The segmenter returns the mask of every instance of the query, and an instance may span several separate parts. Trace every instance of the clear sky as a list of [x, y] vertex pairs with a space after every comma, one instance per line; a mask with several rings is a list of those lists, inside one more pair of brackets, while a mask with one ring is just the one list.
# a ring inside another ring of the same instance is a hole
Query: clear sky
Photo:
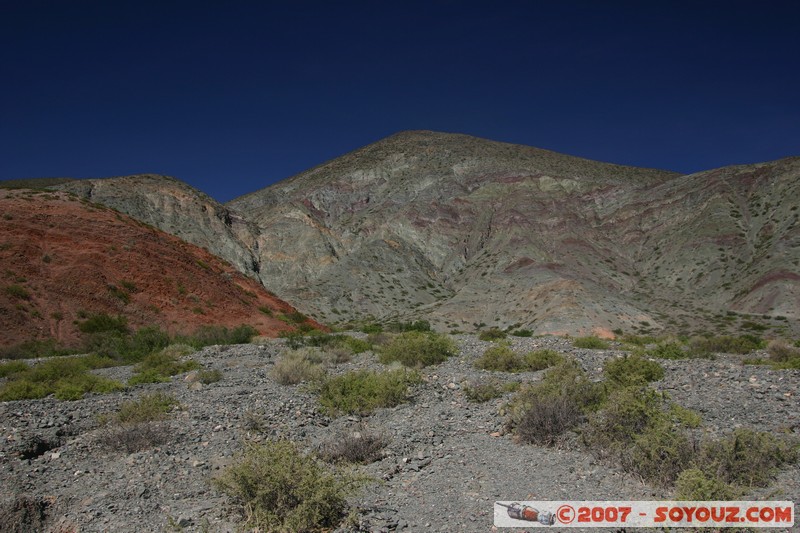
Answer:
[[800, 1], [682, 1], [551, 0], [547, 1], [246, 1], [0, 0], [0, 179], [36, 177], [100, 177], [149, 172], [174, 176], [225, 202], [401, 130], [430, 129], [525, 144], [604, 161], [689, 172], [800, 155]]

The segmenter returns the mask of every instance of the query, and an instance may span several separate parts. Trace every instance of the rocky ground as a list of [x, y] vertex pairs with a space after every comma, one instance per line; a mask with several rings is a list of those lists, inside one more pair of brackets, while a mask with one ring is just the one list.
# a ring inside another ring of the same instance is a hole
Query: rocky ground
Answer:
[[[511, 394], [482, 404], [468, 403], [463, 391], [464, 383], [485, 381], [491, 374], [504, 381], [537, 381], [543, 373], [502, 374], [476, 370], [472, 364], [490, 344], [466, 335], [458, 337], [460, 355], [422, 371], [425, 381], [415, 389], [412, 402], [389, 409], [381, 409], [368, 417], [328, 417], [318, 412], [315, 394], [304, 385], [285, 386], [277, 384], [268, 373], [285, 347], [281, 339], [258, 344], [206, 348], [191, 356], [206, 368], [221, 370], [222, 380], [207, 385], [189, 384], [182, 374], [168, 383], [137, 386], [121, 392], [68, 402], [50, 399], [0, 403], [0, 510], [4, 531], [16, 522], [20, 531], [140, 532], [145, 531], [236, 531], [238, 516], [230, 501], [210, 484], [241, 448], [243, 441], [288, 438], [310, 450], [348, 431], [379, 432], [389, 439], [382, 459], [359, 469], [377, 480], [350, 503], [359, 510], [360, 529], [367, 531], [491, 531], [494, 500], [647, 500], [667, 498], [671, 495], [594, 458], [572, 438], [556, 449], [519, 444], [504, 432], [504, 418], [500, 413]], [[775, 371], [763, 366], [742, 366], [740, 357], [723, 355], [714, 360], [660, 361], [668, 373], [655, 387], [667, 391], [676, 402], [703, 415], [702, 431], [719, 435], [741, 425], [767, 431], [800, 434], [800, 371]], [[112, 450], [102, 443], [107, 430], [98, 421], [98, 415], [115, 412], [121, 403], [156, 390], [173, 395], [182, 405], [166, 423], [166, 443], [148, 450], [129, 454]], [[556, 337], [513, 339], [519, 351], [548, 347], [573, 355], [596, 377], [605, 360], [621, 351], [574, 349], [568, 340]], [[753, 492], [752, 498], [800, 501], [800, 465], [781, 471], [770, 488]], [[332, 374], [382, 366], [369, 351], [331, 369]], [[128, 366], [99, 371], [124, 380], [132, 373]]]

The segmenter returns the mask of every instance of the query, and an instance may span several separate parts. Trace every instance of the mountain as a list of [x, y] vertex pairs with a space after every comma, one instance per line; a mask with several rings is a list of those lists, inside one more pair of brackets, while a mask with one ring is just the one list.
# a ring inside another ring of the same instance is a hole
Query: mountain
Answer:
[[203, 193], [182, 182], [165, 176], [147, 174], [113, 178], [76, 180], [61, 184], [53, 188], [71, 193], [86, 199], [112, 208], [203, 248], [235, 265], [240, 271], [254, 277], [258, 267], [251, 250], [255, 242], [252, 228], [228, 209]]
[[75, 181], [55, 186], [130, 215], [219, 255], [284, 299], [323, 322], [427, 319], [440, 328], [466, 331], [489, 326], [523, 328], [537, 333], [602, 334], [618, 331], [695, 333], [769, 327], [781, 332], [798, 330], [800, 279], [797, 213], [800, 182], [800, 158], [729, 167], [687, 175], [597, 162], [540, 149], [445, 133], [413, 131], [399, 133], [223, 205], [175, 179], [152, 175]]
[[601, 163], [528, 147], [489, 141], [462, 135], [418, 131], [400, 133], [229, 203], [229, 207], [257, 225], [260, 270], [276, 293], [327, 320], [363, 318], [420, 317], [454, 329], [471, 330], [477, 325], [524, 327], [540, 333], [608, 333], [611, 329], [690, 328], [702, 323], [721, 325], [720, 313], [754, 313], [798, 318], [797, 208], [785, 199], [798, 197], [800, 158], [686, 175]]
[[20, 190], [0, 190], [0, 208], [3, 218], [0, 224], [0, 326], [3, 347], [34, 339], [54, 339], [61, 345], [76, 345], [81, 338], [76, 323], [91, 314], [102, 313], [125, 316], [132, 327], [157, 325], [173, 333], [190, 333], [202, 325], [238, 326], [249, 323], [263, 334], [275, 335], [278, 331], [292, 329], [278, 315], [294, 313], [295, 309], [268, 292], [256, 281], [238, 272], [235, 267], [206, 251], [102, 205], [94, 204], [67, 193]]

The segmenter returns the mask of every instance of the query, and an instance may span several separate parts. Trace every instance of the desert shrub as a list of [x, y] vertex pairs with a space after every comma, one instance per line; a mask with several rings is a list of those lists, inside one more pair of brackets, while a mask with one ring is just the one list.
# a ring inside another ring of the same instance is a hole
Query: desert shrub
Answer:
[[385, 435], [360, 431], [355, 431], [338, 435], [334, 438], [323, 443], [319, 448], [319, 454], [326, 461], [335, 463], [340, 462], [368, 464], [378, 460], [382, 457], [382, 450], [388, 443], [388, 439]]
[[507, 342], [503, 342], [488, 348], [480, 358], [475, 361], [474, 366], [485, 370], [509, 372], [519, 372], [525, 370], [525, 364], [521, 357], [513, 351]]
[[494, 381], [490, 381], [482, 383], [466, 385], [463, 389], [464, 394], [468, 401], [472, 403], [482, 403], [499, 397], [508, 392], [514, 392], [520, 388], [520, 382], [512, 382], [504, 384]]
[[408, 387], [420, 381], [419, 375], [414, 372], [399, 369], [391, 371], [378, 373], [367, 371], [352, 372], [327, 379], [321, 386], [319, 401], [323, 410], [329, 414], [336, 415], [341, 413], [358, 414], [367, 414], [380, 407], [393, 407], [408, 400]]
[[14, 346], [0, 348], [0, 359], [27, 359], [40, 358], [70, 355], [79, 352], [75, 349], [59, 347], [54, 339], [37, 339], [23, 342]]
[[702, 423], [702, 419], [699, 414], [692, 410], [675, 403], [671, 403], [669, 409], [669, 414], [673, 423], [688, 428], [698, 428]]
[[579, 424], [583, 419], [586, 413], [594, 409], [602, 399], [603, 391], [600, 385], [590, 382], [581, 368], [574, 360], [567, 360], [548, 370], [541, 382], [521, 387], [510, 404], [507, 425], [524, 442], [546, 445], [555, 444], [563, 433]]
[[521, 441], [534, 444], [550, 446], [556, 443], [559, 436], [580, 423], [583, 416], [582, 410], [575, 400], [565, 394], [560, 394], [555, 396], [540, 396], [536, 398], [530, 408], [524, 411], [515, 423], [515, 433]]
[[0, 364], [0, 378], [4, 378], [12, 374], [19, 373], [25, 371], [29, 369], [29, 365], [21, 361], [12, 361]]
[[624, 469], [637, 475], [644, 479], [661, 486], [671, 486], [689, 464], [694, 451], [692, 446], [684, 433], [674, 429], [668, 419], [659, 416], [650, 420], [643, 432], [635, 437], [632, 445], [625, 453], [621, 454], [621, 462]]
[[800, 358], [800, 350], [790, 345], [785, 341], [781, 340], [772, 340], [767, 346], [767, 351], [769, 354], [771, 361], [778, 363], [784, 363], [796, 358]]
[[523, 359], [526, 371], [539, 371], [562, 363], [564, 360], [563, 356], [554, 350], [544, 349], [540, 349], [526, 354]]
[[766, 486], [777, 468], [783, 465], [798, 461], [798, 445], [765, 432], [759, 432], [744, 428], [738, 428], [732, 434], [720, 440], [705, 442], [701, 447], [696, 465], [708, 475], [715, 477], [727, 483], [745, 487], [761, 487]]
[[622, 387], [630, 385], [641, 384], [659, 380], [664, 377], [664, 368], [656, 362], [647, 359], [637, 355], [626, 355], [622, 357], [607, 360], [604, 366], [604, 373], [610, 385], [614, 387]]
[[590, 419], [588, 430], [585, 434], [587, 443], [601, 453], [619, 451], [623, 448], [633, 443], [637, 435], [641, 434], [651, 425], [656, 424], [666, 416], [663, 410], [666, 400], [662, 394], [645, 386], [629, 386], [614, 390], [610, 393], [602, 411], [598, 412]]
[[519, 337], [531, 337], [533, 336], [533, 332], [531, 330], [525, 329], [519, 329], [511, 332], [511, 335]]
[[31, 296], [28, 290], [23, 287], [19, 285], [10, 285], [5, 287], [6, 294], [13, 298], [20, 300], [30, 300]]
[[380, 349], [379, 358], [381, 362], [386, 363], [397, 361], [408, 367], [423, 367], [443, 362], [449, 357], [456, 354], [457, 350], [455, 343], [447, 337], [433, 332], [425, 333], [417, 331], [408, 331], [395, 336], [389, 343]]
[[127, 453], [135, 453], [166, 444], [172, 440], [174, 432], [165, 422], [143, 422], [141, 423], [125, 423], [114, 426], [108, 426], [101, 429], [98, 439], [100, 445], [110, 449]]
[[417, 321], [401, 322], [392, 322], [387, 325], [387, 329], [392, 332], [408, 332], [412, 331], [423, 332], [427, 332], [431, 331], [430, 323], [426, 320], [415, 320]]
[[749, 335], [731, 336], [705, 337], [693, 338], [690, 344], [690, 351], [692, 355], [701, 357], [710, 355], [715, 353], [748, 354], [764, 347], [764, 342], [759, 336]]
[[230, 330], [226, 327], [213, 325], [199, 327], [192, 335], [185, 337], [180, 337], [176, 339], [179, 342], [190, 345], [197, 349], [207, 346], [218, 345], [247, 344], [259, 333], [252, 326], [246, 325], [241, 325]]
[[713, 476], [708, 476], [701, 470], [697, 468], [688, 468], [680, 473], [677, 478], [675, 484], [675, 499], [679, 500], [696, 501], [715, 501], [736, 500], [742, 495], [740, 491], [728, 484]]
[[491, 341], [500, 340], [506, 338], [507, 334], [503, 331], [497, 328], [492, 328], [490, 329], [481, 331], [479, 335], [479, 339], [485, 341]]
[[681, 359], [689, 357], [689, 354], [681, 343], [673, 341], [665, 341], [657, 344], [646, 351], [646, 354], [651, 357], [666, 359]]
[[58, 399], [70, 400], [81, 399], [86, 392], [105, 393], [110, 392], [124, 388], [121, 383], [87, 373], [90, 369], [102, 366], [107, 358], [85, 357], [66, 357], [52, 358], [23, 370], [7, 375], [9, 381], [0, 388], [0, 401], [5, 401], [40, 398], [54, 393]]
[[383, 328], [380, 324], [374, 323], [365, 324], [361, 327], [361, 331], [366, 334], [375, 334], [383, 332]]
[[262, 531], [331, 531], [343, 520], [347, 507], [347, 498], [355, 494], [367, 483], [368, 479], [320, 464], [315, 458], [301, 453], [293, 443], [286, 441], [276, 441], [263, 444], [245, 443], [245, 451], [213, 482], [217, 489], [231, 497], [242, 509], [246, 529]]
[[128, 383], [131, 385], [170, 381], [168, 377], [200, 368], [200, 364], [193, 360], [181, 361], [175, 350], [168, 347], [164, 350], [147, 355], [134, 367], [135, 375], [130, 378]]
[[63, 400], [77, 400], [82, 399], [85, 393], [96, 393], [101, 394], [113, 392], [124, 389], [123, 385], [117, 381], [86, 373], [82, 373], [55, 382], [53, 389], [54, 396], [58, 399]]
[[117, 413], [110, 420], [117, 423], [139, 423], [163, 420], [167, 418], [168, 414], [174, 407], [180, 405], [173, 396], [159, 392], [146, 394], [135, 400], [123, 402], [118, 409]]
[[595, 336], [589, 336], [583, 337], [575, 338], [572, 345], [578, 348], [589, 349], [600, 349], [604, 350], [610, 348], [607, 342]]
[[197, 377], [199, 382], [205, 384], [209, 384], [218, 382], [222, 379], [223, 375], [221, 371], [217, 369], [211, 370], [203, 370], [199, 371]]
[[270, 373], [274, 380], [280, 384], [285, 385], [292, 385], [304, 382], [319, 381], [325, 378], [325, 371], [322, 365], [317, 361], [313, 361], [310, 356], [311, 351], [308, 349], [300, 349], [287, 352], [276, 362]]
[[106, 332], [113, 332], [121, 335], [125, 335], [129, 333], [127, 319], [123, 316], [112, 317], [106, 313], [99, 313], [91, 315], [85, 320], [78, 324], [78, 329], [82, 332], [88, 334]]
[[165, 348], [170, 345], [170, 337], [166, 332], [154, 326], [150, 327], [143, 327], [136, 331], [130, 338], [124, 356], [126, 360], [133, 361], [138, 360], [151, 353]]
[[51, 393], [51, 389], [40, 383], [34, 382], [28, 379], [18, 379], [4, 384], [0, 390], [0, 401], [12, 401], [30, 399], [37, 399], [42, 398]]
[[654, 344], [660, 341], [657, 337], [643, 335], [639, 335], [627, 334], [618, 339], [623, 343], [643, 347], [650, 344]]

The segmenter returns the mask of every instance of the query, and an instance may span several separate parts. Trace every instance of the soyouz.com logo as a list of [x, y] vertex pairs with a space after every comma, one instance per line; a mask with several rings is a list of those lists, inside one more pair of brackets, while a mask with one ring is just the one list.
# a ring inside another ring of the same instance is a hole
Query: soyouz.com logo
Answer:
[[501, 527], [585, 528], [590, 527], [712, 527], [718, 528], [735, 527], [791, 528], [795, 522], [793, 502], [788, 501], [496, 501], [494, 507], [494, 526]]

